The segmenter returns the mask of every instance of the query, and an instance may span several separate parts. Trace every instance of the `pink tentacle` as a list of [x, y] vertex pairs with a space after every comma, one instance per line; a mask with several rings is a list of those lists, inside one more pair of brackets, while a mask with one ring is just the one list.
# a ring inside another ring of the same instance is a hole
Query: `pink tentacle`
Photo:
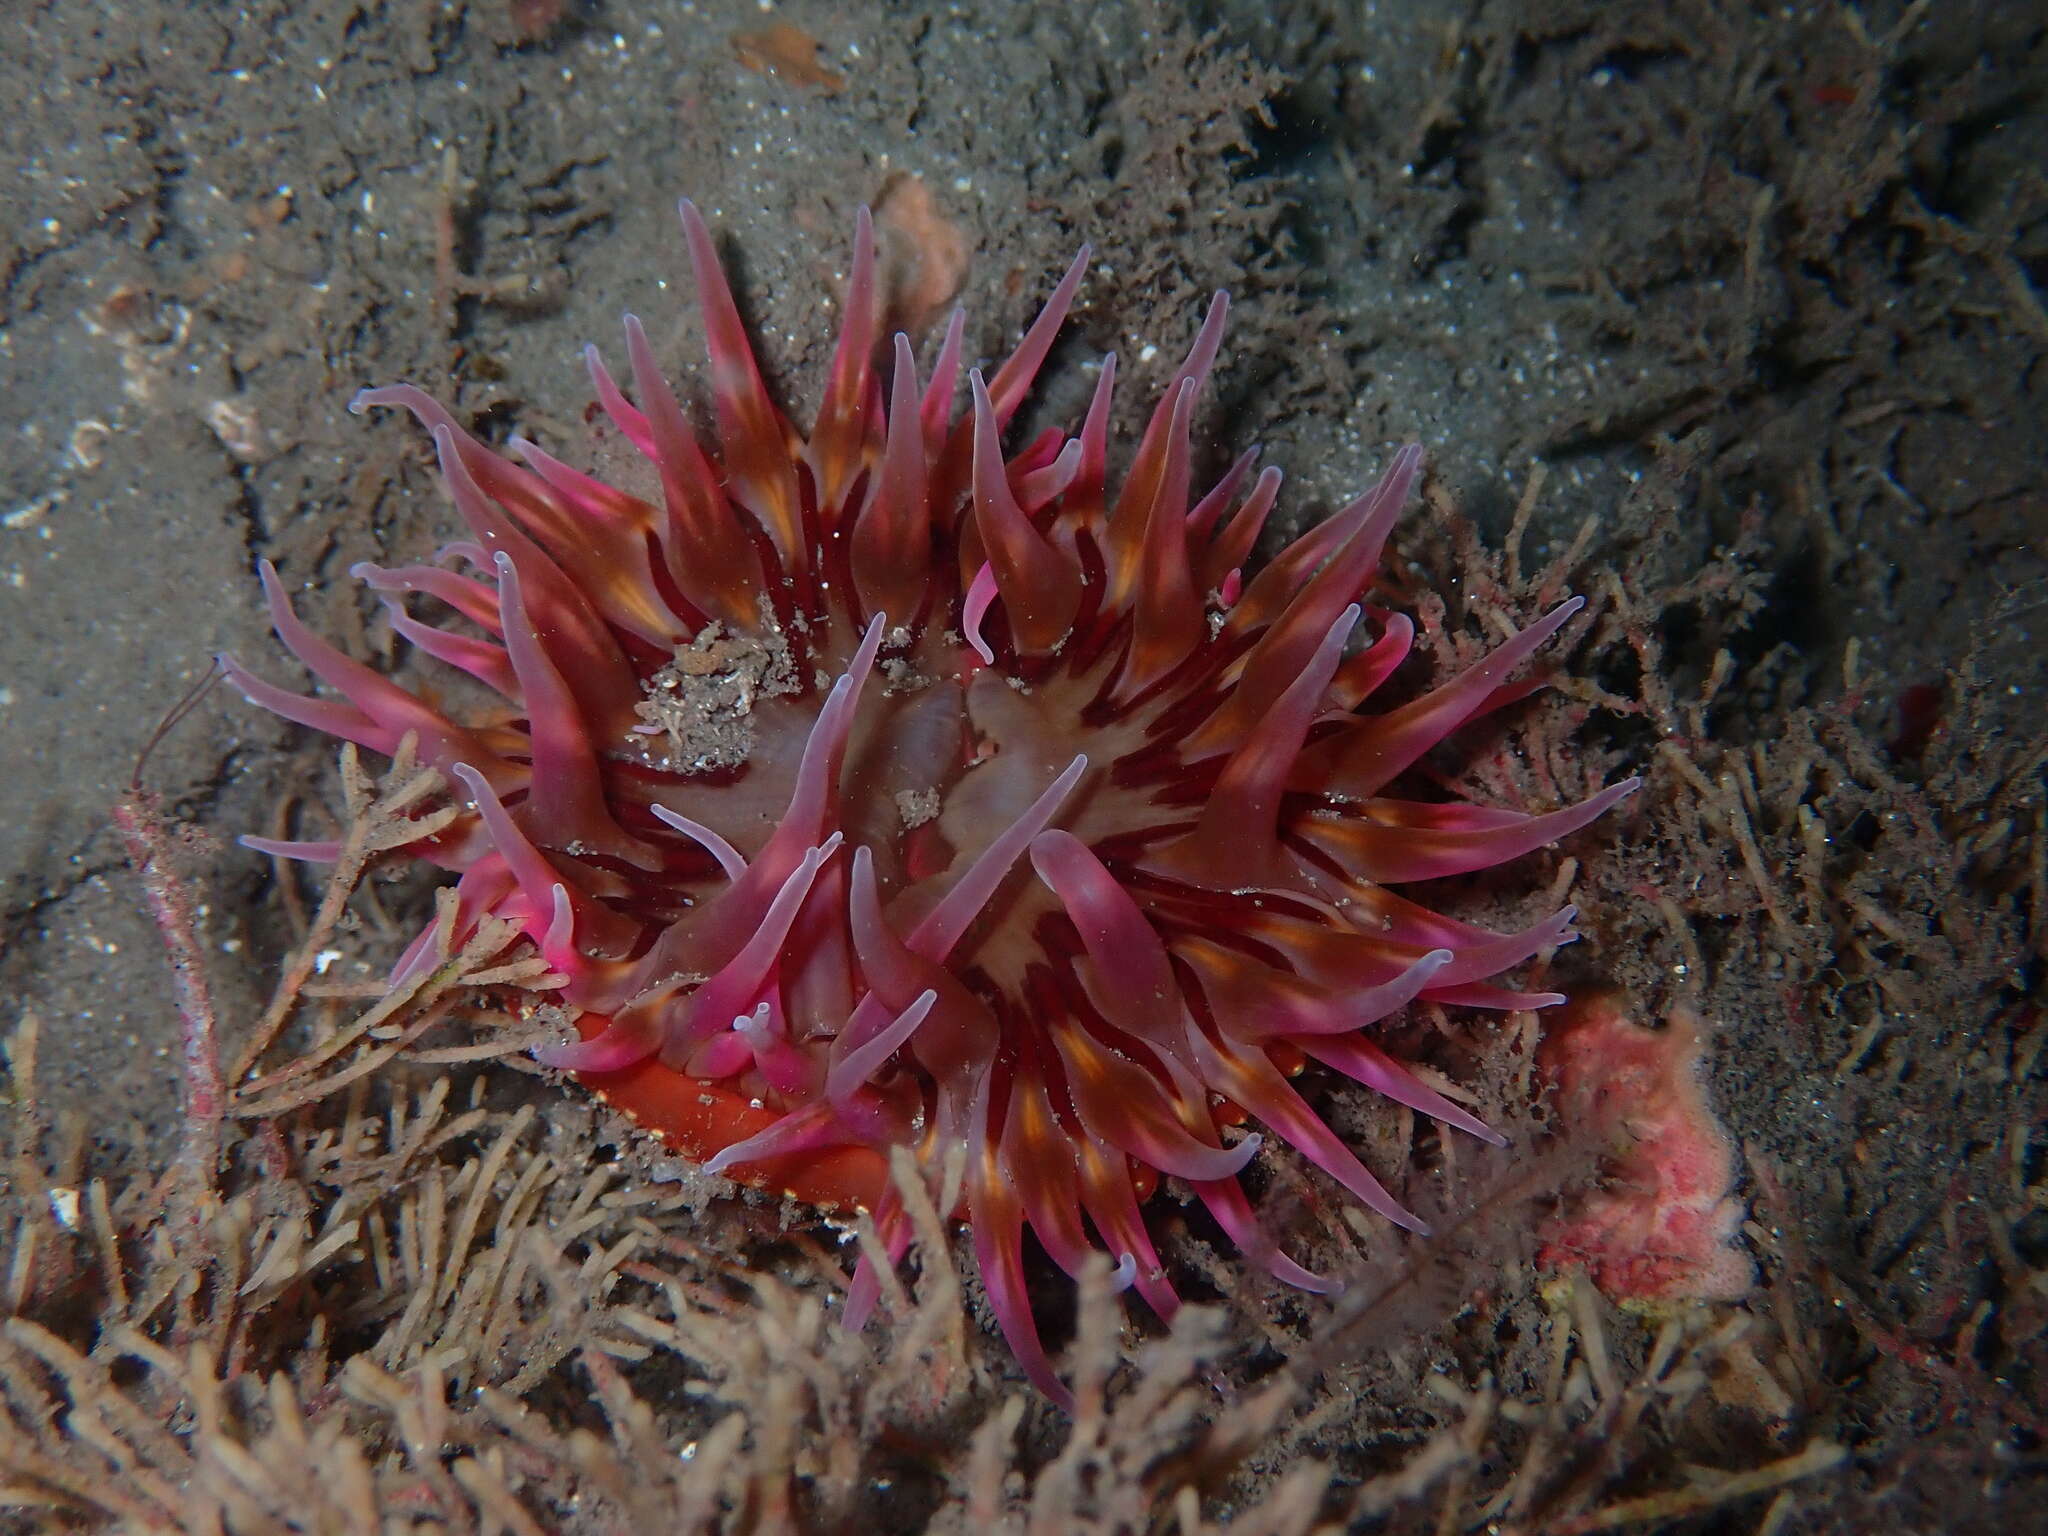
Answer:
[[1241, 1187], [1233, 1180], [1194, 1184], [1195, 1192], [1234, 1244], [1249, 1259], [1260, 1264], [1282, 1282], [1315, 1294], [1339, 1294], [1344, 1288], [1343, 1281], [1311, 1272], [1286, 1255], [1258, 1221]]
[[970, 584], [963, 600], [962, 623], [963, 637], [985, 665], [993, 666], [996, 660], [993, 650], [982, 633], [982, 621], [999, 594], [993, 565], [984, 562]]
[[906, 941], [911, 950], [933, 961], [943, 961], [1001, 884], [1033, 838], [1046, 828], [1089, 766], [1086, 755], [1077, 755], [1068, 766], [1017, 819], [999, 833], [913, 930]]
[[823, 865], [843, 841], [842, 834], [834, 832], [822, 844], [809, 850], [775, 895], [754, 934], [738, 953], [691, 995], [685, 1015], [664, 1031], [663, 1062], [681, 1068], [692, 1048], [735, 1017], [751, 1010], [779, 959], [789, 930]]
[[738, 882], [747, 872], [747, 863], [730, 842], [714, 830], [661, 804], [650, 804], [649, 809], [658, 820], [689, 837], [711, 854], [729, 881]]

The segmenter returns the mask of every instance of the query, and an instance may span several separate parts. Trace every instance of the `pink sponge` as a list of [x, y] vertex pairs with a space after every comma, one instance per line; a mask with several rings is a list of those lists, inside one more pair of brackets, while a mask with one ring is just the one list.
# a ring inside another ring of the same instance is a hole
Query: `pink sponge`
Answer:
[[1733, 1300], [1747, 1293], [1755, 1282], [1754, 1266], [1733, 1240], [1746, 1208], [1729, 1193], [1735, 1172], [1733, 1144], [1707, 1103], [1701, 1080], [1705, 1030], [1691, 1010], [1675, 1008], [1660, 1031], [1633, 1021], [1621, 994], [1610, 992], [1581, 999], [1550, 1017], [1557, 1022], [1543, 1040], [1538, 1059], [1557, 1096], [1560, 1120], [1576, 1136], [1594, 1137], [1607, 1153], [1602, 1180], [1547, 1229], [1537, 1258], [1547, 1269], [1584, 1268], [1602, 1291], [1617, 1301]]

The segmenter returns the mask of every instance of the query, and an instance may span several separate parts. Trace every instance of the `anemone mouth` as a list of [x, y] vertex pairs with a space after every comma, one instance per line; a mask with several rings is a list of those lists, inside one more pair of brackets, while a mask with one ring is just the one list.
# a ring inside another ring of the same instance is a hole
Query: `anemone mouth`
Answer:
[[[1417, 699], [1375, 711], [1374, 696], [1409, 653], [1413, 624], [1368, 602], [1382, 548], [1419, 471], [1419, 450], [1402, 449], [1376, 487], [1253, 572], [1246, 564], [1280, 486], [1246, 454], [1202, 497], [1191, 490], [1191, 412], [1219, 350], [1227, 305], [1219, 294], [1112, 491], [1108, 466], [1114, 356], [1075, 435], [1050, 432], [1005, 456], [1001, 441], [1083, 279], [1085, 250], [1005, 364], [967, 377], [968, 409], [956, 415], [962, 329], [957, 315], [924, 382], [906, 336], [874, 358], [874, 248], [861, 214], [842, 334], [815, 426], [802, 437], [770, 402], [702, 220], [684, 203], [683, 227], [705, 314], [717, 442], [701, 445], [629, 316], [630, 393], [589, 353], [597, 401], [653, 472], [654, 500], [599, 483], [522, 439], [497, 454], [411, 385], [363, 391], [353, 408], [402, 407], [432, 434], [446, 487], [471, 536], [434, 565], [358, 568], [409, 642], [505, 700], [489, 719], [461, 724], [307, 631], [266, 565], [266, 591], [279, 637], [342, 698], [302, 698], [229, 667], [253, 702], [386, 753], [408, 734], [449, 779], [463, 815], [410, 853], [458, 873], [458, 931], [491, 914], [518, 922], [554, 969], [581, 1038], [540, 1052], [708, 1168], [871, 1211], [892, 1256], [909, 1240], [908, 1221], [881, 1169], [899, 1144], [929, 1162], [966, 1148], [963, 1206], [994, 1313], [1031, 1379], [1061, 1399], [1025, 1294], [1023, 1232], [1072, 1275], [1098, 1249], [1163, 1317], [1179, 1305], [1139, 1211], [1159, 1176], [1182, 1178], [1244, 1251], [1289, 1284], [1329, 1289], [1264, 1234], [1235, 1176], [1276, 1135], [1394, 1225], [1421, 1227], [1289, 1083], [1309, 1060], [1475, 1136], [1499, 1138], [1385, 1050], [1379, 1028], [1418, 999], [1492, 1010], [1543, 1007], [1560, 999], [1502, 985], [1500, 975], [1572, 935], [1569, 909], [1517, 934], [1492, 934], [1403, 898], [1392, 887], [1491, 866], [1577, 830], [1631, 791], [1633, 780], [1545, 813], [1391, 796], [1407, 767], [1471, 718], [1520, 695], [1510, 677], [1580, 606], [1569, 602]], [[862, 1318], [877, 1287], [857, 1270], [847, 1316]], [[423, 597], [450, 615], [428, 624], [410, 610]], [[424, 964], [425, 935], [398, 968]]]

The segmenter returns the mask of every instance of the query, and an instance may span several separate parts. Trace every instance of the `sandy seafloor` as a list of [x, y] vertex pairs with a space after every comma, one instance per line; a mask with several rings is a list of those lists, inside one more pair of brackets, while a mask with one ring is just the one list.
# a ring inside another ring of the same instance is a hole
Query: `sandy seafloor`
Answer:
[[[699, 356], [673, 202], [687, 192], [713, 221], [777, 389], [800, 408], [827, 359], [854, 207], [914, 175], [969, 244], [969, 355], [996, 355], [1082, 240], [1099, 252], [1046, 417], [1071, 412], [1080, 358], [1115, 346], [1142, 394], [1168, 376], [1212, 287], [1235, 297], [1216, 404], [1197, 427], [1212, 466], [1257, 441], [1290, 475], [1280, 523], [1296, 529], [1367, 484], [1400, 442], [1424, 443], [1433, 481], [1407, 532], [1420, 562], [1449, 507], [1498, 545], [1534, 464], [1547, 473], [1524, 540], [1532, 569], [1598, 518], [1571, 583], [1617, 579], [1659, 650], [1651, 682], [1603, 652], [1601, 689], [1692, 701], [1728, 655], [1693, 751], [1709, 786], [1747, 778], [1753, 845], [1659, 762], [1656, 721], [1591, 711], [1601, 762], [1654, 777], [1622, 832], [1573, 843], [1590, 887], [1573, 976], [1621, 986], [1646, 1023], [1684, 1002], [1710, 1025], [1709, 1092], [1736, 1139], [1777, 1172], [1811, 1258], [1879, 1321], [1830, 1336], [1830, 1395], [1810, 1412], [1855, 1455], [1778, 1527], [1892, 1530], [1988, 1529], [2040, 1498], [2044, 1280], [2042, 765], [2048, 590], [2042, 550], [2048, 335], [2048, 10], [2012, 3], [1859, 6], [1311, 0], [1269, 7], [577, 0], [533, 37], [506, 0], [13, 3], [0, 75], [0, 1028], [40, 1017], [47, 1098], [83, 1110], [108, 1153], [159, 1141], [177, 1109], [165, 967], [107, 818], [155, 721], [223, 648], [291, 677], [262, 620], [252, 561], [277, 560], [318, 628], [385, 658], [391, 637], [343, 575], [355, 560], [420, 558], [456, 530], [408, 423], [344, 410], [362, 384], [416, 380], [501, 435], [514, 425], [574, 459], [590, 397], [577, 349], [638, 312], [677, 375]], [[324, 793], [326, 748], [217, 689], [153, 752], [146, 781], [221, 841], [201, 870], [224, 1010], [263, 990], [283, 938], [265, 863], [228, 842], [286, 796]], [[802, 29], [838, 85], [746, 69], [731, 38], [775, 22]], [[1839, 844], [1817, 884], [1796, 866], [1804, 806]], [[1238, 150], [1217, 130], [1263, 99], [1270, 115]], [[1540, 890], [1559, 854], [1521, 876]]]

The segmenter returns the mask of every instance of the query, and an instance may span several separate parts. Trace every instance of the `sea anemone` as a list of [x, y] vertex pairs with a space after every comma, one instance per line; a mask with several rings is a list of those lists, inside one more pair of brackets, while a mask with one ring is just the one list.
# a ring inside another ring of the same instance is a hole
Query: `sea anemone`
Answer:
[[[1179, 1304], [1140, 1213], [1160, 1174], [1183, 1179], [1238, 1248], [1285, 1282], [1328, 1290], [1265, 1232], [1236, 1176], [1261, 1148], [1254, 1119], [1391, 1222], [1421, 1228], [1290, 1084], [1310, 1060], [1478, 1138], [1500, 1138], [1391, 1057], [1374, 1031], [1419, 999], [1473, 1009], [1531, 1009], [1563, 1000], [1499, 984], [1501, 973], [1573, 936], [1569, 907], [1519, 933], [1494, 934], [1415, 904], [1391, 887], [1490, 867], [1578, 830], [1631, 791], [1633, 780], [1545, 814], [1385, 792], [1455, 727], [1528, 691], [1509, 678], [1581, 605], [1568, 601], [1461, 673], [1391, 709], [1360, 711], [1411, 653], [1412, 621], [1370, 601], [1380, 552], [1418, 473], [1420, 450], [1403, 448], [1378, 485], [1245, 575], [1281, 478], [1246, 454], [1191, 502], [1191, 417], [1224, 331], [1219, 293], [1112, 493], [1108, 447], [1117, 358], [1106, 356], [1078, 434], [1047, 430], [1005, 457], [1004, 438], [1083, 281], [1084, 249], [1009, 359], [955, 407], [964, 329], [956, 312], [923, 385], [905, 334], [875, 366], [876, 259], [866, 211], [859, 217], [841, 334], [814, 429], [801, 437], [770, 399], [703, 220], [687, 201], [680, 212], [708, 339], [715, 450], [698, 437], [634, 317], [624, 320], [632, 399], [589, 349], [588, 371], [606, 417], [647, 463], [645, 496], [601, 483], [516, 436], [495, 453], [415, 386], [363, 390], [351, 408], [402, 406], [432, 433], [444, 484], [471, 536], [428, 565], [354, 567], [410, 644], [504, 699], [466, 724], [335, 648], [300, 623], [273, 568], [261, 572], [277, 635], [342, 700], [296, 696], [224, 663], [253, 703], [384, 754], [410, 735], [462, 805], [461, 817], [403, 852], [458, 874], [457, 942], [487, 914], [517, 922], [552, 967], [580, 1038], [538, 1052], [705, 1169], [871, 1215], [893, 1261], [909, 1243], [909, 1221], [885, 1170], [899, 1144], [931, 1168], [964, 1147], [963, 1216], [993, 1314], [1030, 1379], [1061, 1401], [1026, 1292], [1025, 1231], [1070, 1275], [1099, 1247], [1162, 1318]], [[863, 1259], [845, 1303], [857, 1326], [879, 1291]], [[434, 960], [431, 931], [398, 962], [398, 980]], [[331, 846], [247, 840], [267, 851], [318, 860]]]

